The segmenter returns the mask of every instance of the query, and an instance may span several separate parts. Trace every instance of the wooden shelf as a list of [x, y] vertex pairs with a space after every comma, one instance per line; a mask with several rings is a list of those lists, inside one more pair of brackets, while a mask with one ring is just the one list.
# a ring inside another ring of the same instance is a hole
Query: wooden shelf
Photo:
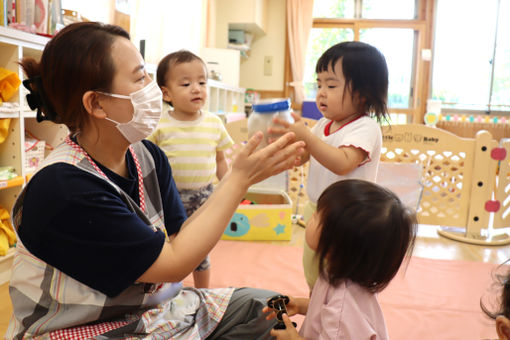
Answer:
[[38, 50], [42, 50], [46, 44], [50, 39], [39, 35], [26, 32], [19, 30], [6, 27], [0, 27], [0, 41], [8, 44], [19, 45], [19, 46], [33, 48]]
[[24, 178], [21, 176], [19, 176], [10, 180], [0, 180], [0, 190], [15, 187], [22, 186], [24, 182]]

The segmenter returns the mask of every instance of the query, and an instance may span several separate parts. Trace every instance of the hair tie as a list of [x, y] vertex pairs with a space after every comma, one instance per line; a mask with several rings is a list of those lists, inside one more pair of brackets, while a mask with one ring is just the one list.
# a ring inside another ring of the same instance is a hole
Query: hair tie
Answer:
[[36, 118], [37, 122], [41, 122], [45, 120], [54, 121], [57, 115], [56, 113], [48, 103], [43, 89], [42, 80], [41, 76], [34, 76], [34, 77], [27, 79], [23, 81], [23, 85], [29, 92], [26, 96], [27, 102], [31, 110], [37, 110]]

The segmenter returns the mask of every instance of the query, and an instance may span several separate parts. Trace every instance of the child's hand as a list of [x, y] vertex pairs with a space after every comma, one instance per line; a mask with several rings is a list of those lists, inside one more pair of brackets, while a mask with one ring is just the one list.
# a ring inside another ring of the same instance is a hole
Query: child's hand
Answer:
[[[286, 305], [286, 308], [288, 315], [292, 316], [297, 314], [299, 310], [299, 308], [297, 304], [295, 299], [289, 296], [289, 301]], [[263, 313], [267, 313], [266, 318], [268, 320], [270, 320], [276, 317], [276, 314], [273, 308], [267, 306], [265, 307], [264, 307], [262, 311]]]
[[246, 183], [248, 188], [251, 185], [283, 171], [291, 168], [300, 162], [300, 157], [303, 153], [305, 144], [302, 142], [295, 142], [295, 135], [292, 133], [288, 133], [279, 138], [273, 143], [259, 150], [255, 150], [263, 138], [262, 132], [256, 132], [248, 141], [235, 158], [232, 164], [230, 175], [237, 178], [240, 183]]
[[270, 335], [275, 337], [279, 340], [286, 340], [284, 339], [293, 340], [306, 340], [306, 339], [300, 336], [290, 320], [289, 316], [287, 314], [283, 314], [282, 317], [286, 327], [286, 329], [282, 330], [274, 330], [276, 329], [271, 330]]
[[299, 115], [292, 113], [292, 117], [294, 118], [294, 123], [290, 123], [277, 117], [273, 118], [273, 125], [268, 128], [268, 133], [274, 135], [281, 135], [288, 132], [294, 132], [297, 140], [306, 140], [306, 136], [311, 133], [307, 126], [306, 126], [304, 122]]

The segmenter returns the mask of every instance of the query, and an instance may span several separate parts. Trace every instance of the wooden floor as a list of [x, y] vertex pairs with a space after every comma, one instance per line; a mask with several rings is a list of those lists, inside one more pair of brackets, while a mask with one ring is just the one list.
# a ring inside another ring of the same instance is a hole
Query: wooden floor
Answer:
[[[427, 258], [487, 262], [496, 264], [500, 264], [510, 258], [510, 246], [489, 247], [474, 245], [470, 245], [447, 239], [437, 234], [437, 226], [423, 225], [419, 227], [417, 239], [413, 255]], [[8, 283], [0, 285], [0, 335], [5, 334], [12, 309], [8, 292]], [[302, 246], [304, 241], [304, 228], [294, 224], [293, 234], [291, 240], [283, 243], [296, 246]], [[282, 244], [282, 241], [276, 242], [269, 242]]]

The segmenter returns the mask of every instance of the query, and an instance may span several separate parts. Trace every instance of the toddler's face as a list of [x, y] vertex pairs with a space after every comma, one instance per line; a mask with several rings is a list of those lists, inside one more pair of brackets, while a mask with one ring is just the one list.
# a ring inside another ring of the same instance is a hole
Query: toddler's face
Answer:
[[339, 59], [334, 66], [334, 68], [330, 66], [327, 71], [320, 72], [317, 76], [317, 81], [318, 89], [316, 99], [316, 103], [323, 116], [334, 121], [343, 123], [348, 121], [354, 115], [363, 113], [359, 111], [359, 100], [352, 98], [350, 87], [345, 81], [342, 68], [342, 59]]
[[162, 89], [165, 100], [173, 102], [174, 112], [181, 114], [192, 116], [196, 116], [205, 104], [207, 97], [207, 74], [205, 66], [200, 60], [192, 60], [194, 61], [183, 63], [170, 65], [169, 72], [167, 79], [166, 86]]

